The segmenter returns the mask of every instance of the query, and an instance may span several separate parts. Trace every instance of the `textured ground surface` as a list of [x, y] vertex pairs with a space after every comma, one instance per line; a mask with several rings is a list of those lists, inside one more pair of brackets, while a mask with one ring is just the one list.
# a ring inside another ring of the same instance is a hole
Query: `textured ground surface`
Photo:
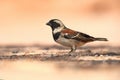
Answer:
[[38, 46], [32, 45], [34, 46], [1, 46], [0, 49], [0, 60], [9, 60], [26, 59], [38, 60], [45, 61], [79, 61], [86, 60], [93, 61], [91, 60], [96, 61], [106, 61], [110, 62], [114, 61], [119, 62], [120, 58], [120, 47], [103, 46], [97, 46], [97, 47], [95, 46], [83, 47], [76, 50], [76, 52], [71, 55], [68, 55], [69, 49], [59, 46], [42, 46], [36, 45]]
[[66, 79], [73, 80], [71, 79], [78, 80], [119, 80], [120, 72], [120, 47], [102, 46], [92, 46], [79, 48], [73, 55], [68, 55], [69, 49], [63, 47], [57, 46], [44, 46], [34, 45], [32, 46], [1, 46], [0, 49], [0, 80], [37, 80], [41, 79], [48, 80], [57, 80], [60, 76], [62, 80], [68, 80]]

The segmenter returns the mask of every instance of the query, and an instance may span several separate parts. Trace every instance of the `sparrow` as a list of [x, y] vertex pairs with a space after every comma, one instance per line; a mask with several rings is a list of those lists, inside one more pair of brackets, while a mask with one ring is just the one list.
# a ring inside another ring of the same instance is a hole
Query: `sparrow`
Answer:
[[57, 19], [52, 19], [47, 23], [45, 24], [49, 26], [50, 26], [52, 30], [52, 34], [55, 42], [56, 42], [64, 46], [69, 47], [71, 48], [71, 52], [70, 50], [69, 54], [74, 53], [77, 48], [78, 47], [90, 42], [97, 41], [109, 41], [105, 38], [96, 38], [87, 34], [73, 30], [66, 27], [61, 20]]

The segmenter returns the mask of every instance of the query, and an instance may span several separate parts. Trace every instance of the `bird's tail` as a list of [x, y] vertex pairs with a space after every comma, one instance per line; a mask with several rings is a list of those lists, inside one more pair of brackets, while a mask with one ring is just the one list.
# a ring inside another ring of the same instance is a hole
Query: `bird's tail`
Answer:
[[96, 41], [108, 41], [107, 38], [95, 38]]

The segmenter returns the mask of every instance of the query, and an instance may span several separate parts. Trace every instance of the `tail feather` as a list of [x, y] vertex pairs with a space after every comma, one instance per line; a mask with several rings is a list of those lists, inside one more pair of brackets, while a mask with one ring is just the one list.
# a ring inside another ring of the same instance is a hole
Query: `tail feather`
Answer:
[[96, 41], [108, 41], [107, 38], [95, 38]]

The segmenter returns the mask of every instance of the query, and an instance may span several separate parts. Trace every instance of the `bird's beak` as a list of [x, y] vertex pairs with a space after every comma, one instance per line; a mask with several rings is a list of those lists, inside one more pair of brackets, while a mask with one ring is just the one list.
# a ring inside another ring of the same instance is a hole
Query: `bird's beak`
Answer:
[[52, 25], [48, 22], [48, 23], [45, 24], [49, 26], [50, 26]]

